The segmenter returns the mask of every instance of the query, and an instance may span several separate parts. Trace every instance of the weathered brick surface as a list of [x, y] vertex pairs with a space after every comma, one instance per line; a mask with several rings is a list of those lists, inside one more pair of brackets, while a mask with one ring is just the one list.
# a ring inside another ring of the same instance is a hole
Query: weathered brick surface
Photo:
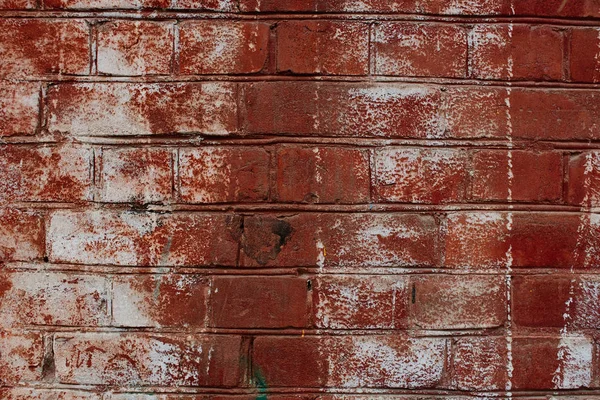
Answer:
[[600, 399], [600, 225], [600, 55], [600, 0], [0, 0], [0, 400], [377, 400]]

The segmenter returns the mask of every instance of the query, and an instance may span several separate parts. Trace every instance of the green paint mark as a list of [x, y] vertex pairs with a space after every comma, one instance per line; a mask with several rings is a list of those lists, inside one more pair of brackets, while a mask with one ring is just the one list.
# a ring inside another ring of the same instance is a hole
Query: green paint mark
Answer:
[[265, 377], [262, 374], [258, 368], [256, 368], [253, 374], [253, 382], [259, 393], [255, 400], [267, 400], [267, 386]]

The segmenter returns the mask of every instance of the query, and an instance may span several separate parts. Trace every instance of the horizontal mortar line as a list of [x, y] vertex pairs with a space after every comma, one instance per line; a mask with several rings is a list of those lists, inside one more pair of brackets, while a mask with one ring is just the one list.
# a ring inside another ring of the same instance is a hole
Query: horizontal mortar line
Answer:
[[[6, 329], [14, 331], [29, 331], [48, 332], [62, 334], [88, 334], [99, 333], [112, 334], [116, 333], [131, 334], [150, 334], [184, 336], [189, 334], [213, 336], [240, 335], [273, 336], [335, 336], [342, 337], [354, 335], [359, 336], [381, 336], [394, 335], [403, 339], [420, 338], [433, 338], [446, 339], [454, 337], [471, 337], [475, 336], [496, 337], [505, 337], [505, 329], [502, 325], [497, 327], [432, 329], [408, 328], [404, 327], [400, 328], [369, 329], [361, 328], [317, 328], [313, 327], [297, 328], [263, 328], [241, 327], [237, 328], [217, 327], [149, 327], [106, 325], [102, 326], [96, 325], [63, 325], [41, 324], [25, 325], [17, 326]], [[530, 338], [556, 338], [561, 336], [558, 329], [553, 333], [542, 331], [532, 333], [528, 331], [526, 336], [520, 336], [514, 331], [513, 338], [525, 337]], [[597, 332], [597, 330], [578, 330], [572, 336], [577, 337], [584, 333]]]
[[[16, 387], [18, 388], [52, 390], [76, 390], [97, 392], [99, 387], [112, 393], [143, 394], [153, 393], [162, 394], [249, 394], [255, 395], [258, 389], [252, 386], [241, 386], [229, 388], [204, 386], [130, 386], [132, 387], [101, 384], [97, 385], [89, 384], [76, 384], [33, 382], [28, 382], [27, 385]], [[505, 391], [465, 390], [443, 388], [435, 389], [379, 388], [317, 387], [290, 387], [280, 386], [266, 389], [267, 394], [344, 394], [348, 395], [357, 394], [370, 394], [420, 396], [427, 395], [442, 396], [449, 395], [472, 396], [491, 395], [495, 396], [505, 394]], [[561, 394], [580, 395], [586, 395], [600, 393], [600, 389], [564, 389], [530, 390], [511, 390], [517, 397]], [[13, 388], [10, 386], [4, 385], [0, 388]]]
[[74, 19], [78, 18], [93, 19], [104, 19], [108, 18], [164, 20], [177, 19], [216, 19], [262, 21], [297, 20], [342, 20], [373, 22], [380, 21], [398, 21], [423, 23], [432, 22], [462, 24], [488, 23], [509, 24], [507, 23], [566, 26], [600, 26], [600, 18], [596, 17], [541, 16], [521, 15], [461, 15], [426, 13], [389, 12], [325, 12], [321, 11], [313, 12], [283, 12], [279, 11], [271, 12], [230, 12], [201, 10], [203, 11], [176, 9], [171, 10], [159, 9], [133, 10], [117, 8], [109, 10], [96, 9], [62, 10], [0, 10], [0, 18], [55, 18]]
[[200, 134], [195, 135], [174, 133], [165, 135], [160, 134], [143, 136], [97, 136], [51, 135], [53, 134], [9, 136], [0, 139], [0, 144], [29, 145], [56, 145], [69, 142], [85, 145], [131, 147], [140, 146], [159, 146], [173, 148], [186, 147], [223, 146], [273, 146], [290, 144], [313, 145], [331, 145], [343, 147], [362, 147], [367, 148], [397, 146], [402, 147], [482, 149], [486, 148], [506, 150], [530, 149], [538, 151], [558, 149], [577, 151], [600, 149], [600, 140], [565, 141], [530, 139], [514, 139], [500, 138], [496, 139], [484, 138], [463, 139], [449, 138], [394, 138], [339, 136], [329, 136], [323, 135], [307, 136], [301, 135], [235, 134], [219, 136]]
[[266, 214], [283, 212], [288, 214], [317, 212], [322, 213], [365, 213], [416, 213], [423, 214], [441, 212], [466, 212], [470, 211], [485, 212], [520, 212], [527, 213], [534, 212], [592, 214], [600, 213], [600, 207], [584, 208], [578, 206], [529, 203], [458, 203], [443, 205], [404, 203], [376, 203], [343, 205], [333, 204], [272, 203], [252, 203], [248, 204], [240, 203], [214, 204], [203, 205], [197, 204], [153, 204], [149, 203], [140, 205], [133, 203], [108, 203], [90, 202], [69, 203], [61, 202], [42, 201], [38, 202], [5, 202], [0, 206], [5, 208], [62, 210], [82, 211], [105, 210], [118, 212], [123, 211], [143, 213], [178, 213], [187, 212], [228, 213], [257, 213]]
[[201, 75], [171, 75], [122, 76], [102, 75], [80, 75], [55, 74], [49, 75], [21, 77], [17, 76], [8, 76], [0, 77], [0, 80], [10, 82], [80, 83], [176, 83], [231, 82], [246, 83], [283, 82], [326, 82], [349, 83], [395, 83], [418, 84], [437, 86], [483, 87], [556, 89], [600, 89], [600, 83], [585, 83], [558, 81], [539, 81], [517, 80], [513, 81], [469, 78], [451, 78], [369, 75], [319, 75], [313, 74], [309, 75], [267, 74], [223, 74]]
[[[223, 266], [219, 267], [209, 266], [130, 266], [99, 264], [81, 264], [63, 263], [56, 261], [49, 262], [33, 261], [14, 261], [4, 263], [4, 270], [8, 272], [34, 272], [73, 273], [85, 275], [170, 275], [174, 274], [193, 275], [199, 275], [207, 277], [218, 276], [263, 277], [293, 277], [311, 279], [321, 276], [392, 276], [405, 277], [426, 275], [437, 276], [441, 275], [454, 276], [506, 276], [505, 266], [490, 268], [430, 267], [379, 267], [359, 266], [346, 267], [342, 266], [322, 267], [315, 266], [295, 267], [243, 267]], [[577, 276], [582, 277], [600, 275], [600, 269], [577, 268], [573, 269], [552, 267], [514, 267], [511, 276]]]

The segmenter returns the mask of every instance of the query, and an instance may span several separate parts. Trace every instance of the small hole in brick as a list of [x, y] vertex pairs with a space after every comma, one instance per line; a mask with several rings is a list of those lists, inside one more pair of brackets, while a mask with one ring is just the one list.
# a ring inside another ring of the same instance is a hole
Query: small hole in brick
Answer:
[[49, 260], [48, 256], [44, 256], [43, 259], [44, 262], [49, 262]]
[[307, 290], [310, 291], [312, 290], [312, 282], [311, 280], [307, 280]]

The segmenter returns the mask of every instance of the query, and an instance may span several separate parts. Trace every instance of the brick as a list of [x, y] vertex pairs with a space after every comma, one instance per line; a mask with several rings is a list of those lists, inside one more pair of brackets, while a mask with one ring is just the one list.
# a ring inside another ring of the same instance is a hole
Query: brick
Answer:
[[35, 9], [37, 6], [37, 0], [0, 0], [0, 9]]
[[435, 77], [451, 77], [458, 78], [465, 77], [467, 72], [467, 32], [463, 27], [437, 24], [400, 23], [384, 22], [375, 26], [374, 44], [376, 71], [378, 75], [420, 76]]
[[452, 386], [460, 390], [482, 390], [489, 391], [502, 390], [506, 389], [509, 381], [507, 372], [510, 366], [508, 359], [508, 353], [509, 343], [505, 337], [469, 337], [456, 339], [452, 345], [453, 353], [451, 370], [452, 372]]
[[600, 125], [597, 120], [600, 116], [600, 105], [599, 96], [596, 91], [584, 90], [532, 90], [520, 89], [512, 91], [509, 99], [512, 128], [515, 137], [529, 139], [549, 140], [553, 139], [560, 140], [581, 140], [596, 139], [600, 137]]
[[5, 272], [0, 275], [0, 309], [4, 319], [0, 322], [3, 326], [34, 325], [96, 326], [108, 325], [110, 321], [109, 310], [108, 280], [104, 277], [100, 276], [43, 272], [30, 271], [32, 272]]
[[255, 339], [253, 366], [255, 373], [259, 372], [271, 386], [304, 387], [337, 387], [352, 388], [359, 387], [390, 388], [426, 388], [435, 386], [441, 378], [444, 366], [446, 341], [438, 338], [432, 339], [427, 338], [409, 339], [396, 336], [343, 336], [321, 337], [259, 337]]
[[0, 185], [0, 201], [52, 201], [73, 202], [91, 200], [91, 164], [93, 158], [91, 148], [67, 145], [56, 147], [36, 147], [12, 145], [0, 146], [0, 174], [4, 177]]
[[468, 157], [466, 151], [445, 149], [427, 149], [386, 147], [375, 151], [375, 179], [374, 188], [379, 199], [392, 202], [433, 203], [459, 202], [465, 199], [469, 182], [468, 165], [467, 167]]
[[328, 329], [398, 329], [407, 327], [409, 292], [409, 283], [407, 277], [397, 276], [348, 276], [324, 275], [315, 277], [313, 289], [313, 300], [316, 327]]
[[481, 212], [477, 213], [459, 213], [449, 215], [446, 228], [445, 251], [445, 263], [448, 268], [502, 268], [508, 266], [530, 268], [583, 268], [594, 264], [600, 255], [596, 249], [598, 228], [600, 221], [596, 216], [588, 216], [560, 213], [506, 213]]
[[179, 73], [184, 74], [237, 74], [256, 73], [262, 71], [267, 59], [270, 28], [268, 24], [264, 23], [245, 21], [208, 20], [202, 21], [187, 21], [179, 24]]
[[179, 188], [181, 200], [190, 203], [256, 202], [267, 200], [269, 192], [269, 169], [270, 157], [268, 152], [261, 148], [241, 147], [205, 147], [201, 148], [195, 148], [179, 149]]
[[56, 375], [59, 382], [67, 384], [88, 384], [130, 386], [146, 385], [230, 387], [236, 385], [240, 377], [240, 349], [241, 341], [239, 336], [222, 336], [196, 335], [192, 336], [139, 334], [135, 333], [66, 333], [56, 335], [55, 343]]
[[413, 299], [411, 306], [411, 323], [421, 329], [473, 329], [492, 328], [502, 326], [506, 319], [506, 289], [503, 276], [470, 276], [429, 275], [412, 278]]
[[114, 325], [126, 327], [157, 327], [200, 328], [204, 327], [207, 314], [207, 304], [209, 293], [209, 283], [207, 278], [200, 275], [191, 275], [170, 274], [166, 275], [120, 275], [113, 279], [113, 310]]
[[245, 89], [244, 103], [246, 110], [246, 134], [279, 134], [335, 136], [436, 138], [444, 134], [440, 114], [441, 92], [432, 87], [391, 83], [379, 84], [354, 83], [350, 84], [301, 82], [265, 82], [249, 84]]
[[157, 266], [176, 265], [180, 266], [219, 265], [235, 265], [239, 233], [239, 218], [223, 214], [165, 214], [143, 213], [132, 211], [119, 212], [96, 210], [92, 211], [55, 211], [50, 217], [47, 239], [49, 256], [51, 261], [84, 264], [138, 265]]
[[235, 97], [236, 87], [234, 83], [105, 83], [61, 84], [53, 86], [48, 90], [48, 129], [52, 132], [69, 133], [76, 136], [141, 136], [145, 135], [190, 134], [224, 135], [236, 131], [237, 121], [237, 109]]
[[565, 336], [561, 338], [514, 338], [512, 345], [512, 362], [514, 369], [512, 382], [514, 390], [524, 390], [577, 389], [591, 387], [592, 369], [593, 344], [590, 339], [583, 337], [573, 337]]
[[568, 200], [569, 204], [575, 204], [590, 207], [596, 206], [600, 204], [600, 152], [586, 152], [574, 155], [570, 157], [569, 162], [568, 185]]
[[574, 291], [577, 285], [570, 276], [561, 275], [557, 276], [517, 276], [513, 278], [512, 285], [512, 302], [513, 320], [515, 324], [519, 326], [536, 327], [562, 327], [566, 325], [565, 314], [567, 311], [567, 303], [569, 299], [574, 300], [574, 293], [570, 293], [571, 289]]
[[9, 77], [20, 77], [39, 76], [50, 74], [84, 75], [89, 73], [90, 54], [89, 49], [89, 29], [84, 21], [72, 20], [30, 19], [8, 19], [0, 20], [0, 56], [4, 61], [0, 76]]
[[277, 150], [276, 155], [277, 172], [274, 197], [276, 201], [289, 202], [330, 203], [364, 203], [369, 201], [370, 195], [370, 178], [369, 155], [365, 150], [336, 147], [284, 147]]
[[484, 150], [473, 153], [472, 198], [479, 201], [507, 200], [531, 202], [556, 202], [562, 198], [563, 180], [562, 154], [556, 152], [546, 152], [536, 153], [528, 151], [509, 151]]
[[556, 275], [548, 276], [515, 277], [513, 287], [514, 309], [513, 318], [515, 323], [522, 326], [539, 328], [544, 327], [568, 329], [572, 328], [583, 329], [597, 329], [600, 325], [600, 315], [597, 310], [600, 304], [600, 282], [595, 276], [577, 275]]
[[511, 25], [478, 25], [474, 27], [469, 36], [470, 55], [469, 64], [471, 76], [476, 78], [502, 80], [562, 80], [563, 44], [563, 38], [561, 32], [549, 26]]
[[167, 8], [171, 4], [171, 0], [43, 0], [44, 6], [48, 8], [86, 9], [136, 9], [159, 8]]
[[277, 26], [277, 67], [279, 71], [300, 74], [347, 75], [364, 75], [369, 73], [369, 24], [357, 22], [317, 21], [284, 21]]
[[511, 133], [510, 106], [509, 90], [489, 87], [484, 88], [470, 87], [451, 87], [446, 91], [443, 104], [446, 135], [453, 138], [504, 138]]
[[222, 328], [295, 328], [307, 327], [309, 314], [309, 298], [306, 279], [293, 277], [255, 277], [238, 276], [234, 277], [214, 277], [211, 298], [212, 321], [211, 326]]
[[542, 16], [556, 16], [579, 17], [598, 17], [600, 14], [600, 10], [598, 6], [598, 0], [584, 0], [564, 2], [563, 0], [529, 0], [531, 1], [519, 2], [514, 2], [514, 10], [516, 14]]
[[138, 148], [103, 148], [99, 158], [101, 159], [100, 184], [99, 196], [101, 201], [108, 202], [162, 203], [168, 202], [172, 197], [173, 178], [172, 173], [172, 154], [170, 150], [166, 149]]
[[183, 9], [206, 10], [216, 11], [233, 12], [238, 11], [238, 5], [236, 0], [175, 0], [175, 4], [172, 8]]
[[506, 214], [493, 212], [473, 212], [469, 213], [449, 213], [446, 223], [445, 250], [445, 266], [452, 268], [500, 268], [506, 265], [507, 260], [506, 256], [509, 246], [506, 242], [506, 226], [508, 222]]
[[4, 208], [0, 210], [0, 243], [0, 261], [11, 261], [15, 260], [24, 261], [38, 259], [42, 258], [44, 251], [44, 223], [41, 217], [37, 214], [10, 208]]
[[586, 82], [595, 83], [600, 81], [600, 29], [588, 28], [576, 28], [571, 30], [570, 35], [569, 60], [570, 76], [571, 80], [578, 82]]
[[33, 332], [28, 332], [8, 331], [4, 330], [0, 332], [0, 352], [2, 356], [0, 359], [0, 382], [3, 386], [21, 384], [40, 380], [42, 375], [42, 368], [44, 352], [44, 339], [41, 333]]
[[0, 389], [0, 398], [7, 400], [102, 400], [102, 395], [98, 393], [78, 391], [79, 390], [64, 390], [42, 389], [14, 388], [10, 388], [6, 389]]
[[102, 74], [117, 75], [140, 75], [167, 74], [171, 72], [171, 63], [173, 55], [173, 24], [168, 22], [132, 21], [113, 21], [100, 25], [97, 29], [97, 54], [98, 72]]
[[294, 216], [277, 218], [269, 215], [259, 215], [245, 218], [241, 243], [240, 266], [260, 266], [264, 265], [298, 267], [303, 266], [336, 267], [431, 266], [437, 264], [437, 227], [433, 217], [407, 214], [348, 214], [328, 213], [322, 214], [305, 213]]
[[23, 82], [16, 84], [5, 82], [0, 82], [0, 136], [8, 136], [20, 134], [27, 135], [33, 135], [38, 125], [40, 90], [39, 84]]

